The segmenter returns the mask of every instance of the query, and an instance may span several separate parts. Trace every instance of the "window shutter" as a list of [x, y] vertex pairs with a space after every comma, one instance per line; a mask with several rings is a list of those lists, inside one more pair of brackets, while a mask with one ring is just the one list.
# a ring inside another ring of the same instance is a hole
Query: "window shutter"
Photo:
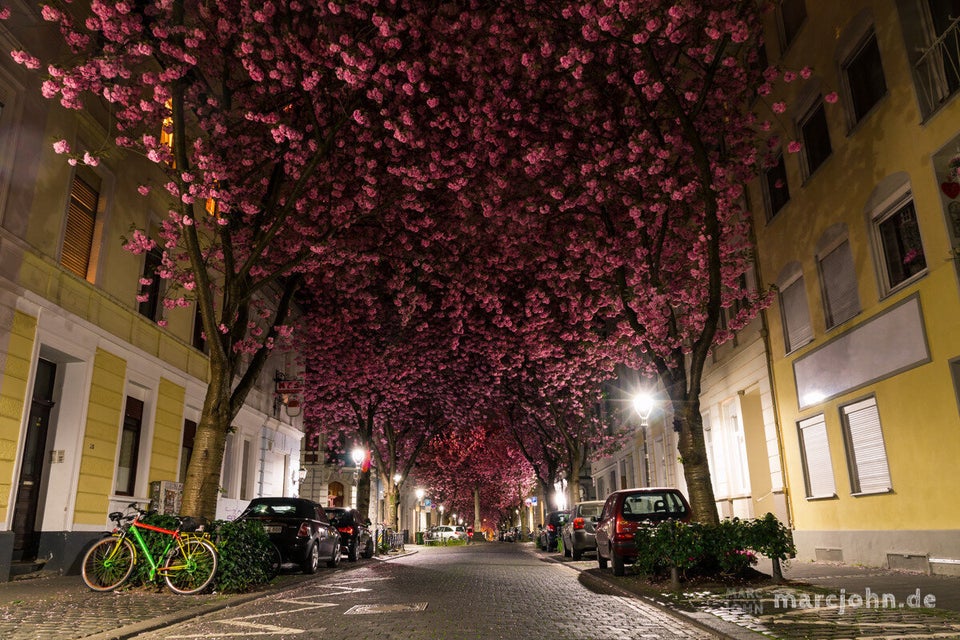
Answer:
[[875, 399], [871, 398], [860, 402], [843, 407], [850, 446], [849, 458], [851, 478], [854, 482], [853, 492], [858, 493], [882, 492], [891, 490], [891, 482], [880, 421]]
[[820, 415], [801, 421], [799, 426], [803, 451], [807, 485], [807, 497], [813, 498], [835, 496], [836, 488], [831, 461], [825, 423], [822, 413]]
[[92, 243], [94, 236], [96, 213], [98, 206], [99, 193], [81, 178], [75, 177], [72, 184], [70, 202], [67, 214], [67, 222], [61, 256], [61, 265], [81, 278], [87, 278]]
[[860, 309], [857, 285], [851, 250], [848, 242], [845, 241], [829, 253], [821, 258], [820, 263], [823, 285], [828, 328], [836, 326], [856, 315]]
[[806, 297], [803, 278], [801, 277], [781, 290], [781, 304], [785, 327], [786, 352], [790, 352], [811, 341], [813, 337]]

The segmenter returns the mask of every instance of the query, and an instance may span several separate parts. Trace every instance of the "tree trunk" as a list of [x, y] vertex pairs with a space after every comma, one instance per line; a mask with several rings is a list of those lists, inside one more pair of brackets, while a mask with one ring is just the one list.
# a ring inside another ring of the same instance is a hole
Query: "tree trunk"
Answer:
[[689, 499], [695, 520], [703, 524], [717, 524], [719, 520], [706, 451], [699, 398], [679, 400], [673, 398], [674, 418], [674, 425], [678, 432], [678, 450], [681, 457]]
[[221, 493], [220, 479], [227, 435], [231, 425], [232, 417], [229, 410], [230, 389], [220, 390], [219, 377], [212, 373], [210, 383], [207, 388], [203, 411], [197, 426], [193, 451], [188, 465], [187, 476], [184, 483], [181, 510], [182, 514], [206, 519], [211, 521], [216, 519], [217, 504]]
[[371, 472], [369, 469], [366, 471], [360, 471], [357, 483], [357, 495], [356, 499], [357, 505], [357, 510], [364, 516], [369, 517], [371, 485]]
[[474, 503], [474, 518], [473, 529], [475, 533], [481, 531], [480, 506], [480, 499], [479, 488], [475, 487], [473, 491]]

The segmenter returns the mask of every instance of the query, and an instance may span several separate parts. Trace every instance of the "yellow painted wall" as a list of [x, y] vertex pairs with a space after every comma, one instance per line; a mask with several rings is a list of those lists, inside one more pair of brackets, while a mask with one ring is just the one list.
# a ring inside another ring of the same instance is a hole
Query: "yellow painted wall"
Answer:
[[151, 451], [149, 482], [161, 480], [177, 480], [179, 456], [181, 444], [185, 391], [183, 387], [161, 378], [157, 398], [157, 407]]
[[[773, 282], [787, 262], [801, 262], [815, 341], [786, 356], [778, 303], [769, 310], [771, 354], [783, 437], [783, 448], [794, 523], [798, 529], [817, 531], [841, 530], [960, 529], [960, 510], [942, 508], [960, 495], [960, 477], [951, 471], [960, 457], [960, 416], [947, 360], [960, 356], [960, 301], [957, 272], [949, 257], [943, 207], [931, 156], [960, 134], [960, 98], [956, 97], [922, 123], [898, 15], [893, 2], [808, 0], [808, 17], [796, 40], [780, 59], [773, 43], [768, 50], [771, 63], [794, 69], [811, 65], [822, 82], [822, 94], [841, 88], [833, 42], [864, 8], [872, 12], [889, 93], [851, 131], [841, 103], [825, 105], [833, 152], [821, 167], [804, 182], [798, 155], [784, 152], [791, 200], [770, 222], [765, 218], [759, 184], [751, 185], [751, 200], [755, 205], [759, 261], [767, 284]], [[804, 411], [798, 409], [793, 364], [796, 359], [914, 294], [919, 294], [932, 362], [854, 390]], [[929, 272], [917, 281], [883, 298], [879, 289], [865, 206], [877, 182], [899, 171], [909, 175]], [[852, 497], [839, 407], [871, 395], [876, 396], [893, 488], [890, 494]], [[842, 325], [827, 331], [815, 255], [817, 243], [826, 229], [840, 221], [846, 225], [857, 274], [861, 313]], [[797, 421], [821, 413], [825, 415], [838, 498], [812, 501], [806, 499]], [[798, 80], [768, 99], [792, 101], [804, 87]], [[773, 121], [782, 126], [783, 142], [797, 138], [787, 115]]]
[[124, 405], [124, 389], [126, 373], [126, 362], [121, 358], [98, 348], [95, 359], [89, 400], [87, 421], [84, 434], [74, 520], [75, 524], [102, 524], [108, 509], [108, 498], [113, 492], [113, 481], [116, 468], [116, 454], [122, 413]]
[[24, 414], [31, 359], [33, 351], [37, 322], [35, 318], [15, 310], [9, 336], [5, 366], [0, 383], [0, 520], [6, 517], [14, 477], [15, 461], [20, 449], [19, 436]]

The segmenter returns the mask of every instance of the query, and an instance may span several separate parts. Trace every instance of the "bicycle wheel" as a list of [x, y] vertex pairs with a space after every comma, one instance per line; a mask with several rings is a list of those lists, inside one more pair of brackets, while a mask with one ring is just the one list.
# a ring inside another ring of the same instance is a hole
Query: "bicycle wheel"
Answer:
[[103, 592], [112, 590], [118, 587], [128, 579], [134, 568], [136, 556], [134, 547], [130, 541], [124, 538], [116, 537], [111, 537], [100, 540], [87, 551], [82, 562], [82, 577], [87, 586], [92, 590]]
[[187, 538], [181, 540], [168, 554], [164, 565], [161, 571], [168, 587], [176, 593], [184, 595], [196, 594], [208, 587], [213, 580], [218, 566], [218, 555], [213, 545], [206, 540], [198, 538]]

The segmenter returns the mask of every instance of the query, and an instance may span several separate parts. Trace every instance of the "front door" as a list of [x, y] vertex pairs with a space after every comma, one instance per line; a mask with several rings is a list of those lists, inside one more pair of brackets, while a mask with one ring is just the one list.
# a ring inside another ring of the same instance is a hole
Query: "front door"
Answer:
[[18, 483], [13, 518], [14, 542], [13, 561], [35, 560], [39, 545], [39, 533], [36, 528], [37, 513], [41, 495], [41, 483], [43, 474], [48, 430], [51, 410], [54, 404], [53, 395], [56, 370], [55, 364], [45, 360], [39, 360], [31, 407], [22, 454], [22, 461]]

